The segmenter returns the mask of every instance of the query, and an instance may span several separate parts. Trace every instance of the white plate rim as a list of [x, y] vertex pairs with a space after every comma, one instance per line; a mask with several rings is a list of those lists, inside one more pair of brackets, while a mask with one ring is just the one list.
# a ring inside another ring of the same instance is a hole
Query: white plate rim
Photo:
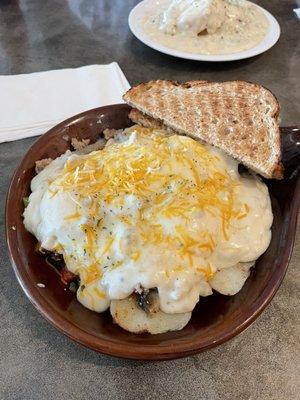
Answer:
[[165, 54], [180, 58], [198, 61], [216, 62], [233, 61], [245, 59], [261, 54], [268, 50], [276, 44], [280, 36], [280, 25], [273, 15], [262, 7], [256, 4], [251, 2], [255, 7], [262, 11], [268, 20], [269, 24], [269, 30], [261, 42], [256, 46], [250, 49], [241, 52], [222, 55], [208, 55], [196, 53], [185, 52], [173, 49], [151, 39], [142, 31], [137, 22], [137, 17], [140, 17], [144, 8], [151, 0], [143, 0], [136, 5], [130, 12], [128, 19], [129, 28], [134, 36], [146, 45], [153, 49]]

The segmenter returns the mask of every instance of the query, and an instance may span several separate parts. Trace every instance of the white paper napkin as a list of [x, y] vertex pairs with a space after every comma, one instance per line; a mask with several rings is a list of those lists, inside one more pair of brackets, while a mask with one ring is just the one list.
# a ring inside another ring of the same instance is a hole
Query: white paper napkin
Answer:
[[131, 87], [117, 63], [113, 63], [106, 65], [93, 65], [72, 69], [65, 69], [17, 75], [0, 76], [0, 143], [37, 135], [45, 133], [49, 129], [65, 119], [86, 110], [101, 106], [123, 102], [122, 95]]

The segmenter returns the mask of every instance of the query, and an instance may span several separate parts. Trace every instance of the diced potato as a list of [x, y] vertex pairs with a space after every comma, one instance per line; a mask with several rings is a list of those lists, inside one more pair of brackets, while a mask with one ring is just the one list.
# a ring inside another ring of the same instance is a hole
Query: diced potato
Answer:
[[213, 278], [209, 282], [212, 288], [222, 294], [227, 295], [234, 295], [240, 291], [249, 275], [250, 275], [250, 269], [254, 264], [254, 262], [250, 262], [246, 263], [240, 263], [234, 266], [217, 271]]
[[144, 311], [137, 305], [135, 296], [133, 295], [123, 300], [112, 300], [110, 307], [110, 311], [114, 321], [116, 323], [124, 329], [133, 333], [146, 333], [157, 334], [169, 331], [181, 330], [189, 321], [191, 317], [191, 312], [187, 313], [173, 314], [166, 314], [161, 311], [151, 314]]

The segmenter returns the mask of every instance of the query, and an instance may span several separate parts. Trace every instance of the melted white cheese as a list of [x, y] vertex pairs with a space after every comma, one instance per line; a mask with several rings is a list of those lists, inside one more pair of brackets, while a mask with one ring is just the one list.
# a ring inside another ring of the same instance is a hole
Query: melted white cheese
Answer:
[[112, 299], [125, 299], [139, 286], [158, 289], [161, 310], [167, 313], [180, 313], [192, 311], [200, 297], [212, 294], [210, 279], [223, 269], [232, 267], [238, 263], [256, 260], [268, 247], [271, 235], [272, 214], [267, 187], [255, 176], [239, 176], [238, 163], [218, 150], [186, 137], [134, 126], [128, 129], [115, 140], [110, 140], [104, 149], [85, 155], [78, 155], [68, 152], [55, 160], [32, 180], [29, 204], [24, 212], [24, 222], [26, 229], [33, 233], [44, 248], [62, 253], [68, 269], [81, 277], [77, 297], [84, 306], [99, 312], [106, 310]]
[[140, 22], [142, 30], [153, 40], [168, 47], [178, 50], [187, 52], [212, 55], [219, 54], [229, 54], [244, 51], [255, 47], [266, 35], [268, 28], [268, 21], [264, 14], [251, 2], [240, 0], [172, 0], [159, 0], [156, 2], [149, 3], [145, 16]]

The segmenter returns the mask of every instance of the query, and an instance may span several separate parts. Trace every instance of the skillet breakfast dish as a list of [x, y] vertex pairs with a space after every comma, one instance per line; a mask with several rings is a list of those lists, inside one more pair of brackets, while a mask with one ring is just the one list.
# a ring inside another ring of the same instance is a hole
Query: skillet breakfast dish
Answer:
[[74, 151], [68, 151], [54, 160], [42, 160], [37, 163], [37, 175], [31, 180], [31, 192], [24, 211], [24, 226], [38, 239], [37, 249], [60, 269], [62, 280], [76, 293], [78, 301], [84, 306], [99, 313], [109, 310], [114, 321], [122, 328], [134, 333], [148, 332], [154, 334], [181, 329], [189, 322], [193, 310], [202, 297], [213, 295], [213, 290], [229, 297], [240, 291], [257, 259], [267, 250], [271, 239], [272, 211], [268, 190], [258, 174], [268, 179], [282, 179], [281, 150], [278, 122], [279, 107], [276, 98], [266, 89], [258, 85], [240, 81], [218, 83], [195, 81], [184, 84], [168, 81], [153, 81], [131, 88], [123, 98], [132, 108], [129, 117], [135, 125], [123, 130], [105, 130], [99, 141], [91, 145], [86, 142], [73, 141]]

